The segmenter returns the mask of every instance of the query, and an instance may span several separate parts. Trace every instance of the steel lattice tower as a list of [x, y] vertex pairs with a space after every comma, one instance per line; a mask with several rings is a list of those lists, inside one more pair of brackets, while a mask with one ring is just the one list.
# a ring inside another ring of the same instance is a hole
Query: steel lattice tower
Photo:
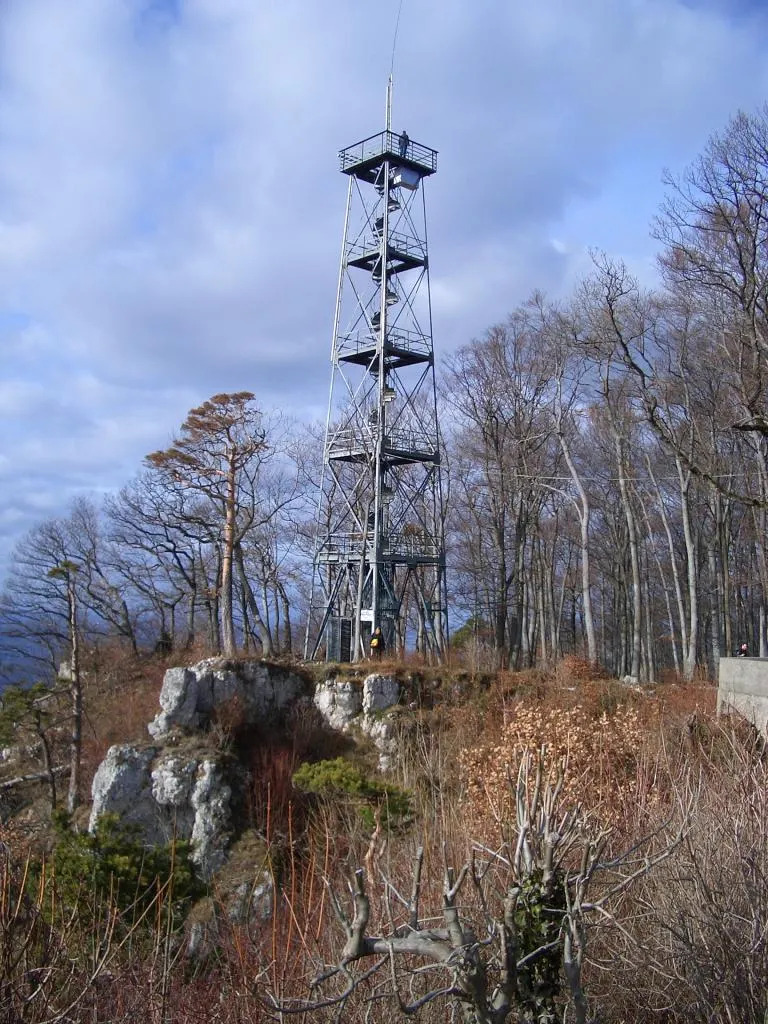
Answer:
[[437, 152], [390, 130], [390, 97], [388, 93], [387, 129], [339, 152], [340, 169], [349, 179], [332, 346], [332, 373], [305, 655], [315, 658], [324, 646], [328, 660], [353, 661], [365, 654], [372, 629], [381, 626], [387, 651], [412, 643], [424, 652], [440, 653], [447, 638], [444, 533], [424, 189], [424, 181], [436, 171]]

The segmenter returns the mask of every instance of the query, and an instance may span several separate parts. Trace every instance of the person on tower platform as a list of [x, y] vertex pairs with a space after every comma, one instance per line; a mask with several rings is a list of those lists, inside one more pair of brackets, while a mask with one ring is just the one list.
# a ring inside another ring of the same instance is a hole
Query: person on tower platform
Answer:
[[400, 134], [399, 141], [399, 153], [401, 158], [406, 158], [408, 152], [408, 148], [410, 143], [410, 138], [405, 130]]

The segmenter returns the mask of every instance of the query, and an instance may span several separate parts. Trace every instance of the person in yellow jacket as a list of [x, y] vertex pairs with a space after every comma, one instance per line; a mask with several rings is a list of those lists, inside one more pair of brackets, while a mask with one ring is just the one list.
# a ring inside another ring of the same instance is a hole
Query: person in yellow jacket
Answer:
[[371, 637], [370, 643], [371, 657], [381, 661], [384, 647], [384, 640], [381, 627], [376, 627]]

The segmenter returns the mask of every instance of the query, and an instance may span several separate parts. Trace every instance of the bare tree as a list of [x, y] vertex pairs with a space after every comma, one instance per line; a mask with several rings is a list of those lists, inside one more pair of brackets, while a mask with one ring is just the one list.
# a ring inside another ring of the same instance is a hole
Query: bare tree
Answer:
[[83, 693], [80, 660], [80, 640], [78, 620], [78, 606], [75, 579], [80, 567], [72, 561], [66, 560], [49, 570], [49, 576], [66, 581], [70, 657], [64, 672], [64, 680], [68, 683], [71, 700], [70, 763], [69, 784], [67, 800], [67, 811], [71, 814], [76, 809], [79, 799], [83, 712]]
[[309, 998], [287, 1001], [271, 996], [272, 1007], [284, 1013], [299, 1013], [336, 1005], [339, 1013], [356, 994], [373, 989], [375, 999], [389, 998], [403, 1014], [410, 1015], [438, 1000], [458, 1009], [465, 1024], [501, 1024], [513, 1020], [552, 1024], [563, 1020], [563, 995], [568, 999], [578, 1024], [586, 1022], [588, 1009], [582, 974], [591, 918], [611, 919], [611, 901], [671, 855], [683, 838], [688, 824], [656, 833], [656, 845], [642, 839], [626, 856], [606, 856], [608, 832], [590, 826], [577, 809], [564, 808], [561, 771], [555, 778], [542, 772], [545, 751], [524, 754], [513, 784], [515, 816], [498, 851], [477, 844], [458, 870], [451, 866], [445, 853], [441, 907], [422, 908], [424, 855], [420, 847], [415, 855], [411, 893], [400, 893], [384, 878], [384, 932], [371, 933], [372, 901], [362, 869], [354, 873], [351, 914], [332, 890], [328, 893], [345, 941], [339, 959], [332, 967], [325, 966], [311, 982]]
[[146, 461], [163, 475], [169, 484], [198, 492], [209, 500], [220, 516], [222, 550], [220, 584], [223, 642], [224, 653], [232, 657], [236, 652], [233, 588], [234, 552], [250, 522], [246, 516], [245, 524], [241, 518], [243, 478], [253, 478], [258, 459], [268, 448], [262, 414], [254, 404], [254, 395], [248, 391], [232, 394], [218, 394], [190, 411], [171, 447], [148, 455]]
[[577, 497], [574, 502], [579, 524], [582, 599], [588, 658], [592, 664], [597, 663], [597, 645], [592, 604], [590, 550], [591, 505], [588, 492], [577, 464], [572, 437], [577, 432], [575, 422], [577, 404], [583, 402], [584, 385], [589, 371], [588, 362], [580, 344], [578, 321], [553, 308], [547, 315], [547, 328], [545, 334], [553, 355], [555, 385], [552, 406], [554, 427]]
[[[660, 258], [670, 301], [686, 316], [689, 336], [707, 336], [707, 345], [695, 347], [697, 359], [686, 367], [686, 375], [692, 382], [714, 373], [720, 384], [720, 415], [714, 419], [716, 433], [745, 432], [768, 436], [768, 246], [768, 106], [752, 116], [739, 112], [721, 135], [713, 135], [700, 157], [679, 176], [666, 173], [668, 195], [656, 222], [655, 234], [664, 247]], [[735, 498], [756, 506], [761, 500], [735, 481], [722, 478], [711, 468], [707, 444], [701, 449], [696, 438], [679, 429], [678, 415], [687, 424], [687, 408], [665, 401], [672, 385], [683, 381], [648, 343], [648, 337], [619, 337], [620, 354], [640, 385], [647, 420], [662, 442], [679, 455], [686, 468]], [[601, 258], [601, 272], [626, 277], [626, 272]], [[763, 445], [761, 453], [764, 460], [768, 454]]]
[[116, 494], [106, 499], [105, 508], [110, 539], [115, 549], [115, 570], [130, 591], [138, 614], [152, 613], [159, 621], [160, 634], [166, 633], [174, 646], [182, 634], [184, 647], [192, 646], [198, 634], [197, 614], [204, 608], [208, 589], [209, 560], [202, 554], [216, 542], [212, 511], [206, 501], [193, 492], [167, 485], [165, 480], [156, 472], [143, 472]]
[[485, 339], [461, 349], [449, 363], [443, 387], [443, 399], [454, 418], [452, 462], [453, 544], [461, 548], [469, 576], [478, 574], [483, 591], [483, 611], [491, 626], [495, 650], [501, 664], [507, 664], [511, 652], [520, 650], [525, 584], [525, 561], [532, 531], [545, 496], [536, 482], [541, 460], [550, 454], [551, 427], [544, 410], [550, 382], [550, 366], [532, 328], [533, 309], [524, 308], [509, 318], [507, 323], [490, 328]]

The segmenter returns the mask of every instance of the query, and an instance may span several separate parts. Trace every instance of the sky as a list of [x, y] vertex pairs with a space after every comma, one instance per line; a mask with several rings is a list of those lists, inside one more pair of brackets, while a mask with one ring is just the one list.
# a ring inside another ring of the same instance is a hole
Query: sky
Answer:
[[14, 543], [39, 520], [65, 512], [72, 497], [116, 490], [139, 470], [144, 454], [167, 445], [189, 408], [222, 391], [252, 390], [264, 410], [279, 409], [300, 419], [324, 419], [330, 375], [330, 344], [347, 179], [338, 172], [337, 150], [384, 128], [385, 90], [394, 51], [393, 128], [439, 151], [438, 173], [426, 182], [436, 359], [484, 333], [536, 289], [561, 298], [588, 269], [590, 248], [624, 260], [644, 284], [654, 284], [656, 245], [648, 229], [663, 197], [662, 170], [681, 171], [738, 109], [756, 111], [768, 98], [768, 6], [737, 0], [555, 0], [229, 0], [2, 0], [0, 27], [0, 575]]

